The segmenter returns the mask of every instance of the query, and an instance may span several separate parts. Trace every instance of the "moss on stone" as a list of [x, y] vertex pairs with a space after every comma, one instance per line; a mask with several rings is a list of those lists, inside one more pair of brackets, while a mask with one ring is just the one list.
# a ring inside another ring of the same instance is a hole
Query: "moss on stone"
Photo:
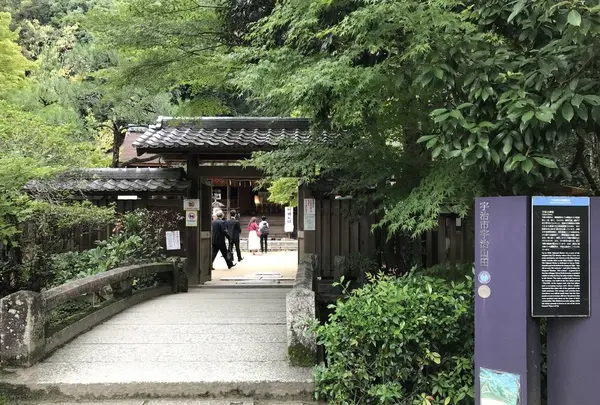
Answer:
[[0, 405], [10, 404], [14, 404], [18, 401], [37, 401], [45, 398], [44, 393], [38, 391], [34, 391], [23, 385], [16, 385], [0, 382]]
[[316, 364], [316, 353], [302, 345], [299, 344], [288, 347], [288, 354], [291, 364], [295, 366], [304, 367], [310, 367]]

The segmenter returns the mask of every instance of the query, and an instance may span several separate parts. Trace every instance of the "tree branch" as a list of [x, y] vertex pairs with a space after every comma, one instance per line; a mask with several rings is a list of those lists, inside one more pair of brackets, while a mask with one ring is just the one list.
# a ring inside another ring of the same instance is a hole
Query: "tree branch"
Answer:
[[585, 148], [585, 140], [580, 137], [577, 144], [577, 154], [579, 157], [579, 164], [586, 179], [589, 184], [595, 195], [600, 195], [600, 187], [590, 170], [588, 166], [583, 152]]

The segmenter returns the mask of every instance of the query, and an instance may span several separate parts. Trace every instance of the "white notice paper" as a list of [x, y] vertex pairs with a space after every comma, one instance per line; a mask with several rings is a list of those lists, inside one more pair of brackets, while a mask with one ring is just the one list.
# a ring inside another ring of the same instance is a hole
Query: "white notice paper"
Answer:
[[174, 237], [173, 238], [174, 242], [175, 250], [180, 250], [181, 248], [180, 231], [178, 230], [173, 232]]
[[284, 232], [289, 233], [293, 232], [294, 230], [293, 217], [293, 208], [291, 207], [285, 207], [285, 217]]
[[167, 231], [166, 234], [166, 246], [167, 250], [179, 250], [181, 249], [180, 240], [180, 232], [178, 231]]
[[169, 250], [175, 250], [174, 243], [174, 236], [172, 231], [167, 231], [166, 234], [166, 249]]
[[317, 214], [316, 213], [316, 208], [315, 199], [313, 198], [305, 198], [304, 201], [304, 214], [313, 215]]
[[314, 231], [316, 227], [316, 204], [314, 198], [304, 198], [304, 231]]
[[316, 229], [316, 216], [313, 214], [305, 214], [304, 217], [304, 230], [307, 231], [315, 231]]

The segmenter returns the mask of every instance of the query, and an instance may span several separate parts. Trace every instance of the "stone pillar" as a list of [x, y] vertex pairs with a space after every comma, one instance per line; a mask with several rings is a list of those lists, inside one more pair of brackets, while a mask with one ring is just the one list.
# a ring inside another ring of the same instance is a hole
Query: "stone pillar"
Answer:
[[0, 356], [1, 364], [5, 366], [24, 366], [28, 367], [34, 364], [44, 355], [45, 337], [45, 305], [41, 294], [29, 291], [20, 291], [0, 299]]
[[590, 198], [590, 225], [589, 229], [590, 261], [590, 310], [591, 316], [587, 318], [558, 318], [548, 319], [547, 349], [548, 353], [548, 374], [547, 378], [548, 394], [548, 405], [575, 405], [596, 403], [594, 391], [598, 388], [598, 375], [597, 366], [600, 362], [600, 350], [598, 346], [598, 338], [600, 331], [600, 198]]
[[[475, 405], [483, 405], [505, 401], [522, 405], [537, 405], [541, 404], [540, 383], [540, 342], [538, 325], [531, 316], [530, 287], [530, 272], [529, 199], [525, 197], [496, 197], [492, 198], [477, 198], [475, 206], [476, 225], [475, 230]], [[498, 385], [502, 386], [503, 395], [510, 395], [511, 399], [495, 397]]]
[[288, 349], [288, 357], [293, 366], [298, 366], [309, 367], [315, 365], [317, 358], [317, 348], [316, 337], [311, 329], [313, 323], [316, 319], [316, 309], [315, 294], [312, 288], [312, 280], [316, 259], [314, 255], [305, 255], [298, 267], [296, 281], [294, 287], [286, 296], [286, 314]]

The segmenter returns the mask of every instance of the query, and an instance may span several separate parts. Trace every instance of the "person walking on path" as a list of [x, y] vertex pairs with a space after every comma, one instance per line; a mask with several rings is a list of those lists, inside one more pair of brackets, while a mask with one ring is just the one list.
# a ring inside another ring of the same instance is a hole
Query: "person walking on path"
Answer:
[[222, 211], [218, 211], [216, 214], [216, 219], [212, 221], [212, 264], [220, 251], [225, 260], [229, 269], [230, 269], [236, 265], [230, 260], [228, 260], [226, 240], [231, 244], [231, 238], [228, 232], [223, 219], [224, 215]]
[[230, 213], [230, 220], [225, 221], [225, 225], [229, 234], [231, 238], [229, 245], [229, 252], [231, 252], [233, 258], [233, 252], [234, 246], [236, 250], [238, 263], [243, 260], [241, 253], [240, 246], [240, 241], [241, 229], [239, 221], [236, 216], [236, 211], [232, 210]]
[[248, 225], [248, 233], [249, 231], [248, 240], [248, 249], [254, 256], [260, 248], [259, 228], [256, 217], [252, 217]]
[[267, 246], [269, 231], [269, 224], [267, 220], [266, 216], [262, 216], [261, 221], [259, 225], [260, 241], [260, 245], [261, 253], [267, 253], [268, 248]]

